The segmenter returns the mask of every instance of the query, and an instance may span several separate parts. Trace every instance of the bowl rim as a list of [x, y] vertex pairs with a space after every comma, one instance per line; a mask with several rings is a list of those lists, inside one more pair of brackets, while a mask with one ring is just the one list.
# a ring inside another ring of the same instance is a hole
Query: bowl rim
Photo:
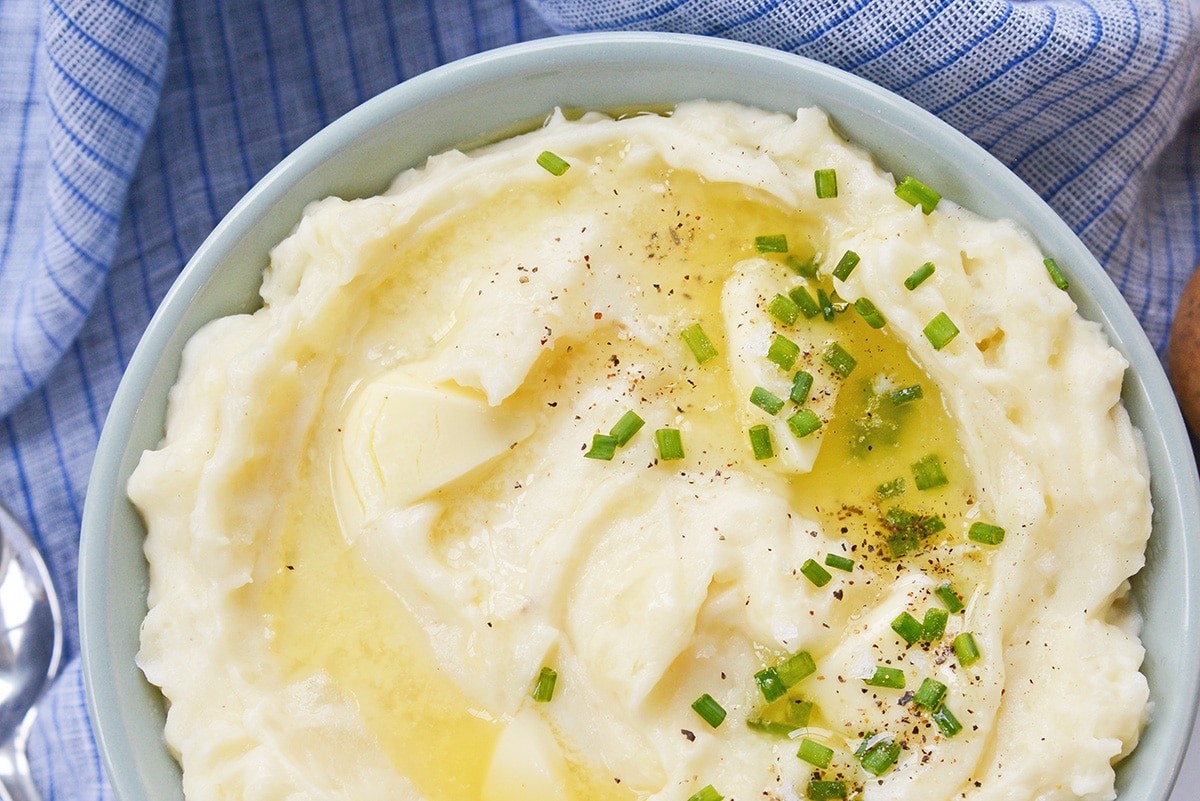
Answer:
[[[453, 61], [408, 79], [364, 102], [324, 127], [277, 164], [225, 215], [188, 261], [155, 312], [131, 358], [115, 394], [98, 443], [83, 512], [78, 577], [80, 648], [89, 719], [111, 785], [118, 799], [144, 799], [127, 710], [115, 698], [113, 683], [129, 683], [129, 665], [116, 658], [110, 627], [111, 598], [122, 593], [140, 594], [144, 606], [146, 584], [115, 587], [108, 582], [109, 534], [117, 507], [129, 504], [123, 486], [141, 452], [131, 441], [136, 419], [145, 410], [145, 395], [165, 353], [193, 334], [178, 329], [189, 306], [218, 273], [228, 253], [246, 233], [258, 215], [288, 193], [344, 142], [356, 142], [400, 115], [487, 78], [516, 76], [528, 71], [601, 67], [623, 58], [654, 57], [655, 62], [701, 66], [709, 62], [762, 64], [781, 74], [815, 76], [873, 104], [873, 112], [889, 119], [920, 119], [946, 141], [949, 159], [965, 159], [997, 177], [1015, 201], [1047, 217], [1036, 228], [1073, 243], [1070, 248], [1072, 296], [1084, 295], [1091, 307], [1085, 316], [1102, 324], [1111, 341], [1139, 371], [1126, 374], [1144, 396], [1143, 418], [1154, 423], [1152, 449], [1159, 462], [1154, 482], [1169, 492], [1167, 525], [1179, 525], [1183, 534], [1200, 529], [1200, 485], [1187, 431], [1158, 357], [1114, 283], [1069, 228], [1036, 193], [970, 139], [921, 108], [860, 77], [792, 53], [715, 37], [655, 32], [620, 32], [561, 35], [504, 46]], [[1165, 710], [1168, 739], [1154, 745], [1167, 751], [1157, 756], [1158, 774], [1150, 779], [1148, 799], [1167, 799], [1184, 758], [1200, 695], [1200, 605], [1190, 584], [1184, 581], [1186, 619], [1178, 621], [1178, 639], [1187, 664], [1197, 666], [1180, 683], [1186, 705]], [[1181, 536], [1182, 566], [1186, 576], [1200, 576], [1200, 555], [1188, 536]], [[135, 665], [136, 679], [149, 686]], [[1161, 522], [1156, 502], [1155, 527]]]

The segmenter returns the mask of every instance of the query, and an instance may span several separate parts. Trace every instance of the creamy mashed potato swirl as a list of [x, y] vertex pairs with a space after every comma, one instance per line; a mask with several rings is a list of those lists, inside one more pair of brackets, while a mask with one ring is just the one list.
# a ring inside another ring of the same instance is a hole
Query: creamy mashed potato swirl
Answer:
[[[860, 797], [864, 799], [1113, 799], [1114, 763], [1134, 747], [1148, 709], [1137, 623], [1126, 580], [1140, 568], [1152, 518], [1145, 457], [1119, 398], [1125, 361], [1053, 282], [1033, 241], [1007, 221], [985, 221], [945, 200], [929, 211], [897, 195], [896, 182], [810, 108], [793, 117], [722, 103], [692, 102], [666, 115], [551, 117], [541, 129], [469, 153], [447, 152], [404, 174], [380, 197], [315, 202], [270, 258], [259, 312], [213, 321], [188, 344], [161, 446], [144, 454], [128, 490], [147, 522], [151, 584], [138, 664], [169, 701], [165, 739], [182, 764], [187, 799], [636, 799]], [[644, 424], [620, 445], [603, 438], [630, 411]], [[535, 701], [530, 690], [544, 667], [557, 675], [551, 700]], [[725, 714], [715, 728], [692, 705], [706, 694]], [[814, 173], [835, 171], [837, 197], [818, 197]], [[547, 151], [566, 161], [565, 172], [538, 164]], [[661, 431], [677, 432], [683, 455], [672, 455]], [[688, 345], [701, 330], [715, 354]]]

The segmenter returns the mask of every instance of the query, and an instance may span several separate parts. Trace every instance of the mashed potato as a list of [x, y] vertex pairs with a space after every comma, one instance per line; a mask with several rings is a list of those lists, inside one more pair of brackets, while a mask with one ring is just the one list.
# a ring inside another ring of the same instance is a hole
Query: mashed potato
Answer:
[[[985, 221], [947, 201], [922, 204], [809, 108], [794, 117], [699, 101], [666, 115], [553, 117], [541, 129], [470, 153], [448, 152], [403, 175], [380, 197], [316, 202], [270, 258], [259, 311], [210, 323], [188, 345], [161, 447], [144, 455], [128, 490], [147, 522], [151, 583], [139, 665], [169, 701], [166, 734], [190, 799], [655, 799], [1112, 799], [1115, 763], [1135, 746], [1147, 710], [1147, 689], [1127, 579], [1140, 568], [1152, 518], [1145, 458], [1119, 398], [1125, 361], [1054, 283], [1034, 242], [1008, 222]], [[836, 179], [837, 195], [817, 191], [817, 173]]]

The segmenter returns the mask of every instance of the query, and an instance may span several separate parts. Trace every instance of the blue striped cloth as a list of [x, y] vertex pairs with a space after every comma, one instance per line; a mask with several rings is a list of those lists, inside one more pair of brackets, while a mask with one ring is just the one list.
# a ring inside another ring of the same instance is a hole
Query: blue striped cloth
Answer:
[[341, 113], [403, 79], [470, 53], [556, 32], [625, 28], [681, 31], [730, 37], [790, 50], [849, 70], [899, 92], [965, 132], [1017, 171], [1066, 219], [1106, 267], [1161, 352], [1179, 293], [1200, 255], [1200, 29], [1186, 0], [642, 0], [427, 0], [420, 2], [221, 0], [0, 0], [0, 497], [42, 545], [63, 599], [68, 626], [67, 667], [45, 701], [30, 747], [35, 776], [47, 799], [111, 798], [86, 717], [77, 656], [75, 580], [81, 509], [97, 437], [120, 375], [154, 310], [192, 252], [234, 202], [287, 153]]

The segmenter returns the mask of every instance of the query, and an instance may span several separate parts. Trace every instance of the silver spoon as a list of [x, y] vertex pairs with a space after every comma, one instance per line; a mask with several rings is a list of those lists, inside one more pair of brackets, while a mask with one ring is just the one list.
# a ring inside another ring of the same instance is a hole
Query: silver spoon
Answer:
[[29, 736], [36, 714], [35, 704], [59, 672], [62, 652], [63, 632], [60, 606], [45, 564], [33, 541], [7, 510], [0, 506], [0, 801], [39, 801], [40, 797], [32, 781], [26, 751]]

